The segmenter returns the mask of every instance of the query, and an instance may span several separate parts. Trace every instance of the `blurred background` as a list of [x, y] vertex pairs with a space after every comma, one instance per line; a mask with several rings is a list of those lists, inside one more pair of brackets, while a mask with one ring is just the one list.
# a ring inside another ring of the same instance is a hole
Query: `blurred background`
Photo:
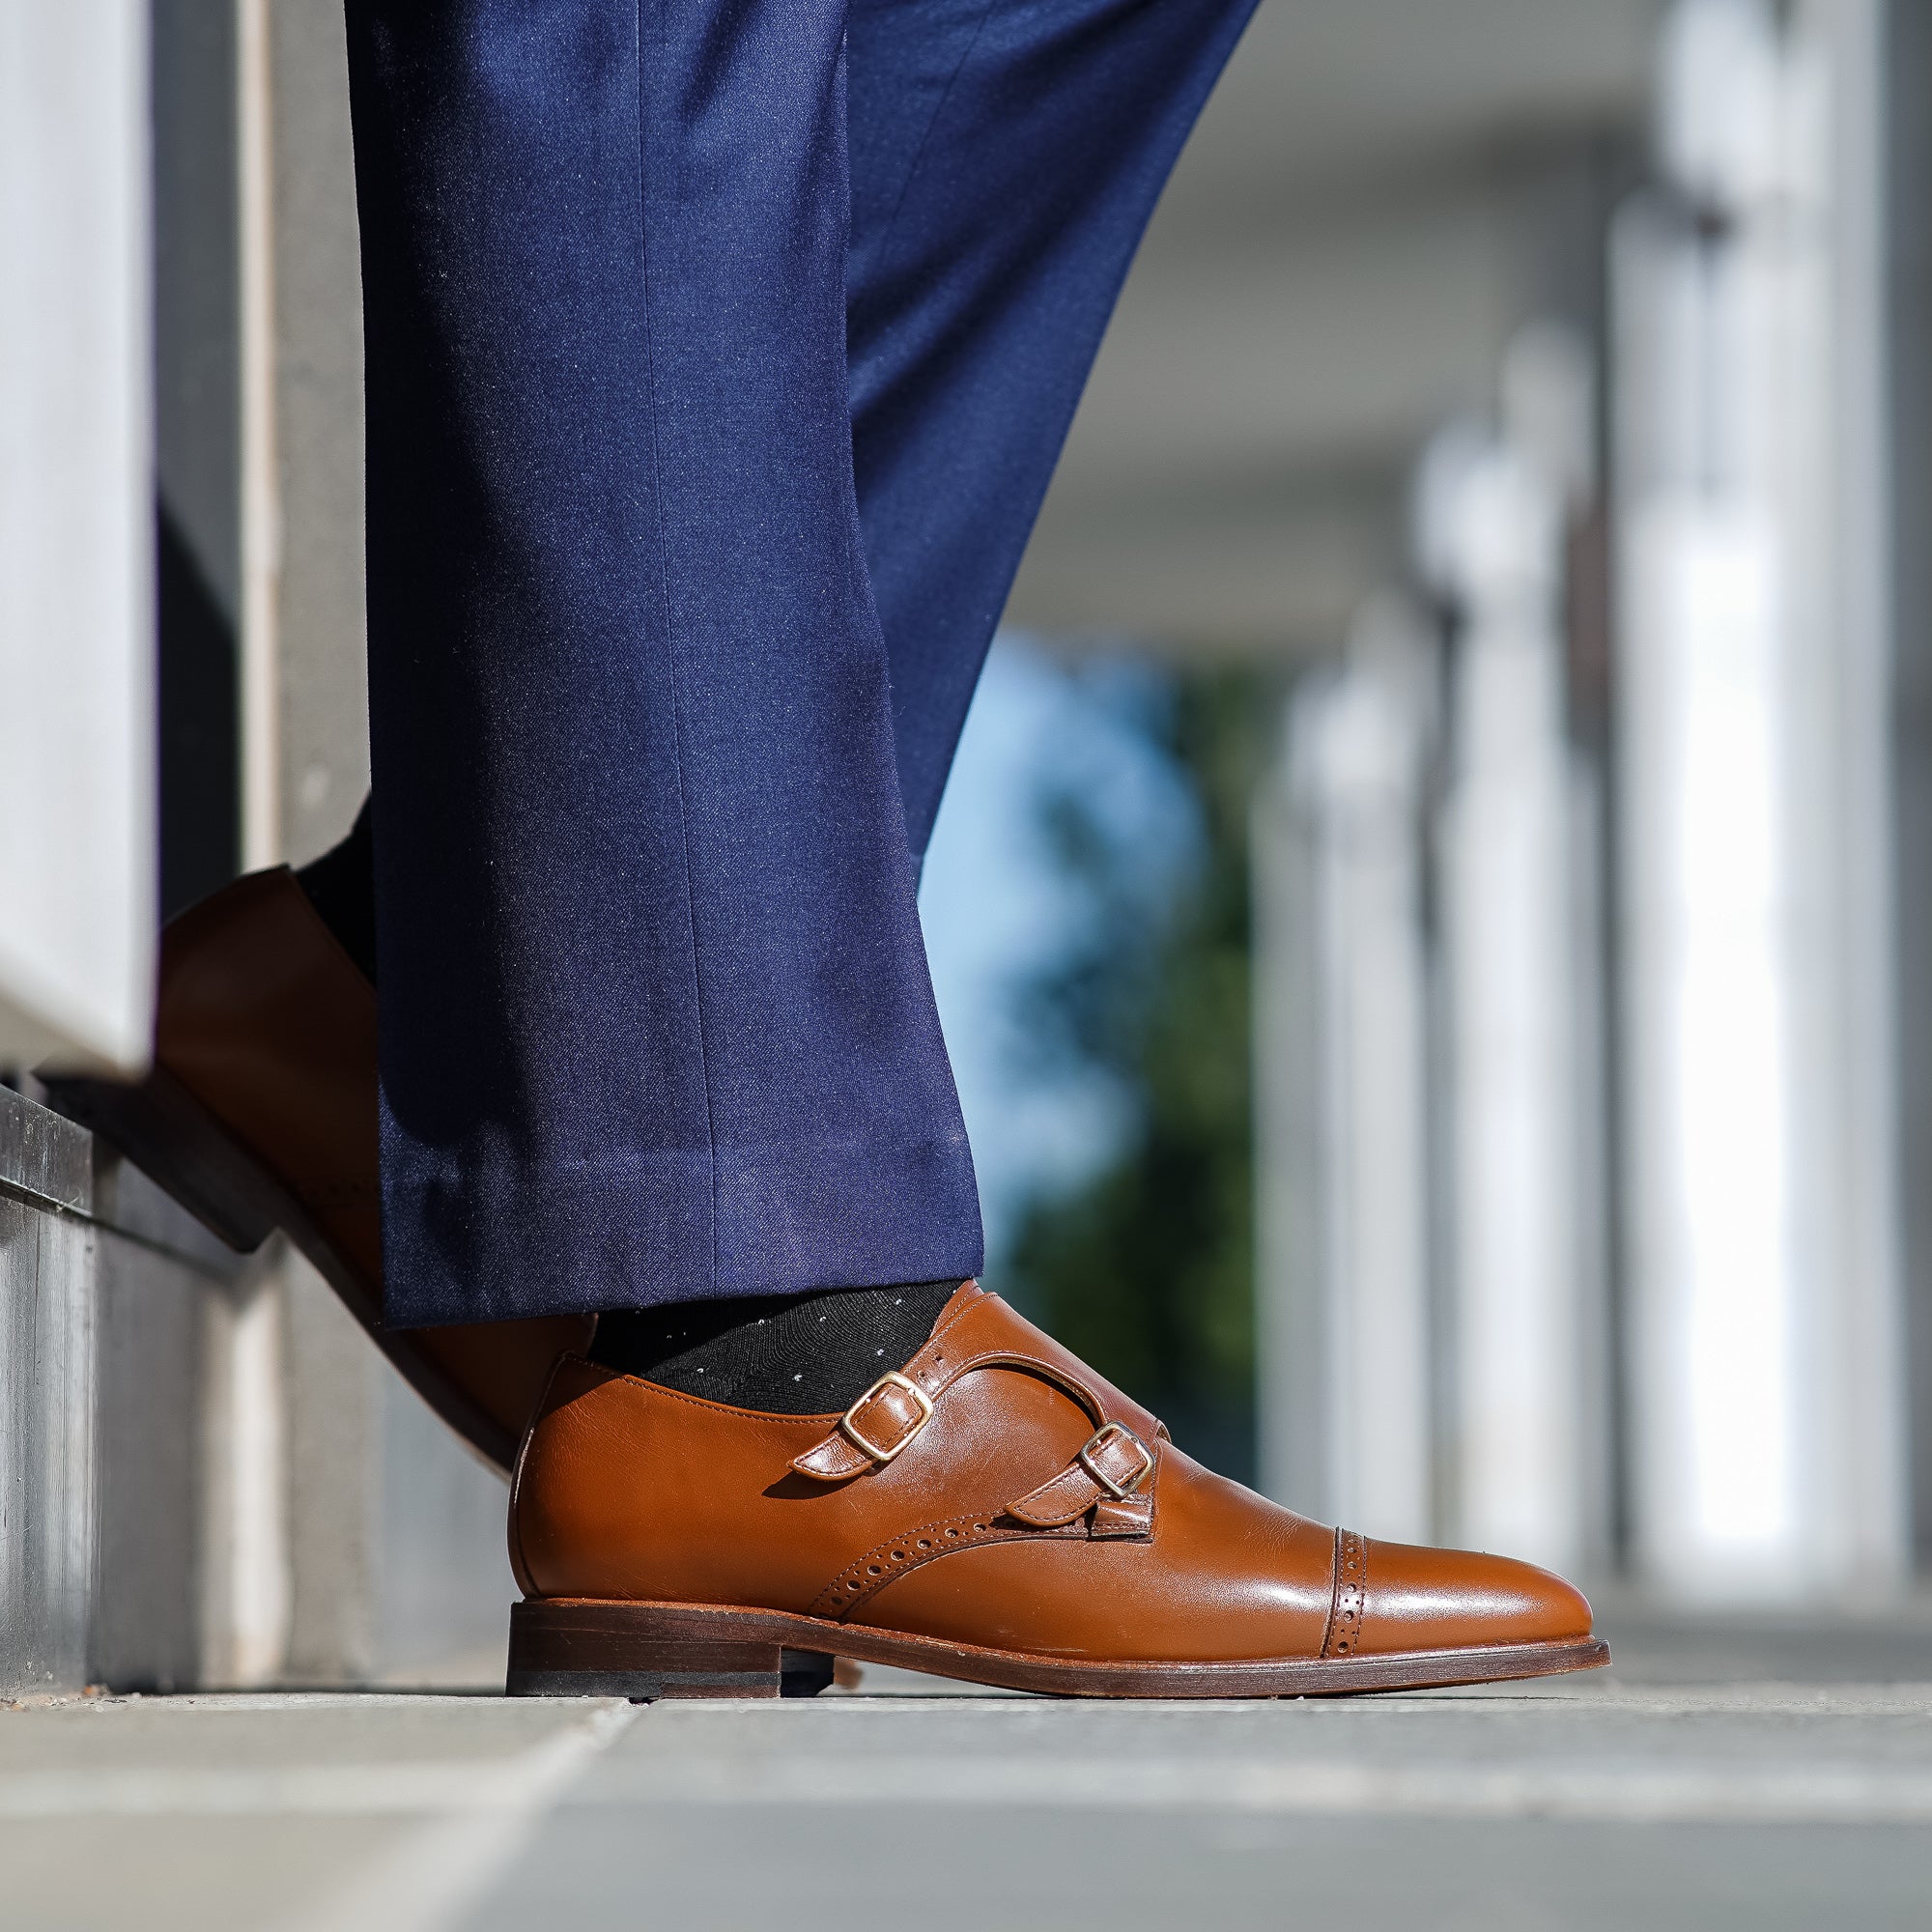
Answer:
[[[1184, 1448], [1300, 1509], [1385, 1537], [1502, 1548], [1667, 1605], [1867, 1605], [1905, 1596], [1932, 1552], [1932, 15], [1900, 0], [1265, 0], [1161, 206], [1102, 352], [971, 716], [924, 874], [921, 904], [988, 1212], [989, 1278], [1167, 1419]], [[1, 1060], [139, 1053], [154, 906], [170, 913], [246, 866], [309, 859], [345, 832], [364, 791], [359, 311], [340, 14], [332, 0], [82, 0], [0, 10], [0, 235], [16, 270], [0, 289], [0, 378]], [[220, 1256], [97, 1151], [92, 1240], [61, 1300], [9, 1274], [10, 1481], [67, 1529], [0, 1578], [52, 1682], [483, 1681], [501, 1664], [501, 1490], [442, 1438], [297, 1258]]]
[[923, 903], [1005, 1286], [1169, 1419], [1182, 1444], [1286, 1501], [1389, 1537], [1469, 1542], [1687, 1602], [1862, 1601], [1903, 1589], [1932, 1550], [1932, 1256], [1927, 1228], [1926, 840], [1926, 464], [1927, 25], [1921, 9], [1830, 0], [1268, 0], [1185, 155], [1126, 290], [1016, 590], [926, 867]]

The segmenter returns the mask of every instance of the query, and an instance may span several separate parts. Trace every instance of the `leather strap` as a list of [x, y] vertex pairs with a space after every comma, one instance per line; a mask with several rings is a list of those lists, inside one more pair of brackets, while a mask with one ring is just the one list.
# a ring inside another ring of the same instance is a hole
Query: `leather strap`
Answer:
[[1134, 1522], [1135, 1528], [1110, 1528], [1111, 1535], [1146, 1533], [1140, 1519], [1151, 1514], [1151, 1494], [1142, 1494], [1156, 1466], [1155, 1452], [1123, 1424], [1109, 1422], [1096, 1431], [1065, 1469], [1020, 1500], [1008, 1505], [1007, 1514], [1036, 1527], [1055, 1527], [1073, 1521], [1104, 1499], [1116, 1506], [1116, 1519]]
[[1152, 1535], [1155, 1499], [1154, 1479], [1151, 1475], [1140, 1491], [1123, 1499], [1103, 1497], [1095, 1504], [1090, 1524], [1089, 1534], [1095, 1539], [1122, 1538], [1147, 1539]]
[[[1004, 1367], [1034, 1374], [1055, 1384], [1081, 1406], [1097, 1429], [1116, 1421], [1149, 1443], [1163, 1432], [1153, 1416], [1109, 1388], [1104, 1398], [1074, 1359], [992, 1296], [968, 1284], [923, 1346], [901, 1370], [888, 1375], [858, 1400], [830, 1435], [792, 1461], [791, 1467], [801, 1475], [825, 1483], [843, 1482], [893, 1460], [923, 1431], [931, 1405], [965, 1375], [986, 1367]], [[1017, 1327], [1023, 1346], [1015, 1347], [1010, 1332]]]
[[928, 1340], [901, 1371], [889, 1373], [858, 1399], [830, 1434], [792, 1461], [791, 1469], [820, 1483], [845, 1482], [892, 1462], [918, 1440], [946, 1392], [968, 1374], [986, 1368], [1003, 1368], [1042, 1378], [1071, 1397], [1096, 1425], [1065, 1468], [1016, 1501], [913, 1528], [873, 1547], [826, 1584], [810, 1613], [837, 1620], [850, 1616], [894, 1577], [960, 1548], [1039, 1537], [1147, 1538], [1152, 1534], [1159, 1443], [1168, 1439], [1164, 1426], [1098, 1379], [997, 1300], [968, 1283]]
[[[827, 1584], [809, 1613], [835, 1620], [847, 1619], [893, 1577], [954, 1550], [990, 1544], [1049, 1537], [1145, 1538], [1151, 1534], [1156, 1452], [1122, 1425], [1107, 1425], [1094, 1433], [1067, 1468], [1015, 1504], [923, 1524], [875, 1545]], [[1083, 1529], [1079, 1520], [1091, 1510], [1093, 1520]]]
[[793, 1467], [823, 1480], [842, 1479], [821, 1475], [819, 1464], [836, 1461], [823, 1453], [830, 1447], [837, 1451], [836, 1464], [841, 1471], [856, 1453], [855, 1469], [888, 1463], [914, 1440], [933, 1413], [931, 1400], [905, 1375], [895, 1373], [883, 1377], [851, 1406], [832, 1436], [795, 1460]]

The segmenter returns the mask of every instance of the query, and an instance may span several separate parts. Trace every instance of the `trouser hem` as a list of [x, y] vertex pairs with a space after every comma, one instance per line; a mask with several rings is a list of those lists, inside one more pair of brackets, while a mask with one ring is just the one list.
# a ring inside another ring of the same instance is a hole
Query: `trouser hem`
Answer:
[[623, 1168], [526, 1170], [482, 1176], [447, 1172], [392, 1179], [384, 1188], [385, 1321], [392, 1328], [526, 1319], [744, 1295], [773, 1294], [977, 1276], [983, 1264], [983, 1245], [971, 1159], [963, 1138], [917, 1146], [820, 1148], [804, 1157], [721, 1151], [715, 1176], [707, 1154], [652, 1154]]

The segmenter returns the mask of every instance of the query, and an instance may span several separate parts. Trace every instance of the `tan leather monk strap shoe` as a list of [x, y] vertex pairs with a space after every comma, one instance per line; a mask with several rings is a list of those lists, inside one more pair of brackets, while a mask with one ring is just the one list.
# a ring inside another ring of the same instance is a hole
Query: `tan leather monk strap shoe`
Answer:
[[559, 1350], [587, 1347], [595, 1318], [577, 1317], [418, 1330], [382, 1327], [376, 990], [320, 919], [291, 869], [276, 867], [239, 879], [169, 922], [161, 939], [154, 1071], [141, 1084], [50, 1078], [49, 1099], [132, 1159], [231, 1247], [251, 1252], [278, 1226], [318, 1268], [403, 1375], [479, 1457], [505, 1475]]
[[794, 1417], [733, 1409], [565, 1355], [519, 1456], [510, 1511], [511, 1557], [526, 1600], [513, 1608], [508, 1683], [512, 1694], [773, 1695], [829, 1679], [831, 1658], [888, 1663], [1026, 1690], [1134, 1696], [1277, 1696], [1415, 1688], [1573, 1671], [1608, 1662], [1583, 1596], [1550, 1574], [1502, 1558], [1385, 1544], [1316, 1524], [1206, 1470], [1175, 1446], [1160, 1424], [1001, 1301], [967, 1282], [951, 1300], [924, 1348], [838, 1416]]

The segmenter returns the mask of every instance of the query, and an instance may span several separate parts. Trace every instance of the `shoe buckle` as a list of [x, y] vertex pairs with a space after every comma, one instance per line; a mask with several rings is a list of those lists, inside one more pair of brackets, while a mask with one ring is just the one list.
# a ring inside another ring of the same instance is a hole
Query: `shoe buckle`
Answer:
[[[851, 1443], [880, 1467], [890, 1463], [914, 1441], [933, 1415], [934, 1406], [930, 1398], [913, 1380], [896, 1371], [888, 1371], [855, 1401], [838, 1422], [838, 1430]], [[859, 1427], [857, 1419], [866, 1406], [891, 1388], [896, 1388], [910, 1395], [919, 1411], [917, 1418], [898, 1440], [888, 1447], [871, 1441]]]
[[[1154, 1466], [1155, 1457], [1135, 1432], [1121, 1422], [1111, 1420], [1096, 1431], [1077, 1454], [1077, 1462], [1094, 1481], [1116, 1500], [1123, 1500], [1137, 1491]], [[1112, 1439], [1122, 1439], [1138, 1451], [1142, 1460], [1139, 1468], [1123, 1483], [1108, 1475], [1097, 1462], [1098, 1451]]]

